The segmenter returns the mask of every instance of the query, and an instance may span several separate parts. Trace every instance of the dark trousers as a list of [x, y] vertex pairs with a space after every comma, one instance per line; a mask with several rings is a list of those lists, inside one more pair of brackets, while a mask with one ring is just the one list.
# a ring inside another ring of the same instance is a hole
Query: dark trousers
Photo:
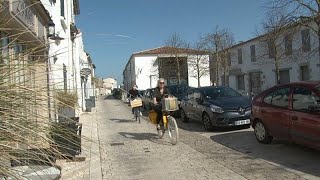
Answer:
[[154, 108], [153, 109], [157, 114], [157, 124], [161, 124], [160, 123], [162, 120], [163, 115], [162, 110], [162, 106], [160, 105], [156, 105], [152, 107]]

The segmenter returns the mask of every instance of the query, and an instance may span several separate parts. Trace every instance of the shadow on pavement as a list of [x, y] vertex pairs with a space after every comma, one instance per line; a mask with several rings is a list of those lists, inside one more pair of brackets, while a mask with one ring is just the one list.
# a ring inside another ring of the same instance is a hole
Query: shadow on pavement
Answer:
[[112, 96], [106, 96], [102, 99], [107, 100], [116, 99]]
[[108, 120], [113, 121], [117, 123], [136, 123], [136, 121], [132, 119], [131, 120], [125, 119], [110, 119]]
[[287, 142], [278, 141], [274, 141], [272, 144], [266, 145], [258, 143], [253, 132], [251, 131], [242, 131], [240, 132], [233, 132], [211, 136], [211, 138], [213, 141], [235, 150], [242, 153], [247, 154], [252, 157], [266, 160], [283, 166], [289, 168], [316, 176], [320, 176], [320, 170], [319, 166], [320, 160], [319, 151], [311, 149], [297, 145], [291, 144]]
[[129, 138], [135, 140], [147, 140], [154, 143], [164, 145], [171, 145], [171, 143], [167, 142], [162, 139], [159, 138], [157, 134], [153, 133], [133, 133], [123, 132], [119, 132], [120, 135], [126, 138]]

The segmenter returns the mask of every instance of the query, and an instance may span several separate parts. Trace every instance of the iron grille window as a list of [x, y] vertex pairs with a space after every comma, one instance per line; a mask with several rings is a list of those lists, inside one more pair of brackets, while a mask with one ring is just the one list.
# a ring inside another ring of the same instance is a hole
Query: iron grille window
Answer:
[[300, 71], [301, 81], [306, 81], [310, 79], [309, 73], [309, 69], [308, 66], [300, 66]]
[[242, 49], [240, 49], [242, 48], [238, 49], [238, 64], [242, 64]]
[[301, 31], [302, 43], [302, 48], [303, 52], [306, 52], [311, 50], [310, 34], [310, 30], [309, 29], [305, 29]]
[[251, 45], [250, 48], [251, 56], [251, 60], [252, 62], [256, 62], [256, 52], [255, 45]]
[[291, 35], [287, 35], [284, 37], [285, 47], [285, 53], [287, 56], [292, 55], [292, 40], [293, 42], [292, 37]]
[[238, 75], [237, 78], [237, 89], [240, 90], [245, 90], [245, 80], [244, 75]]

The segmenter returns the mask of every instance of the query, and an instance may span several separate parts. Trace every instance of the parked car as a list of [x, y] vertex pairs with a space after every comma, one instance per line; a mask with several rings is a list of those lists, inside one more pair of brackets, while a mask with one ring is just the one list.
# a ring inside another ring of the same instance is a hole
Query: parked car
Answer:
[[145, 93], [145, 90], [140, 90], [139, 93], [140, 96], [143, 97]]
[[263, 92], [253, 100], [251, 121], [255, 134], [257, 140], [261, 143], [270, 143], [274, 138], [278, 139], [291, 141], [295, 143], [301, 144], [320, 149], [320, 81], [316, 82], [299, 82], [282, 85], [278, 85]]
[[146, 109], [151, 109], [151, 105], [153, 101], [153, 94], [154, 88], [149, 89], [145, 90], [143, 97], [142, 95], [143, 108]]
[[[186, 85], [170, 85], [166, 87], [169, 89], [170, 94], [176, 97], [177, 97], [178, 100], [180, 104], [180, 102], [185, 95], [188, 89], [190, 89], [190, 87]], [[144, 108], [147, 109], [151, 109], [151, 107], [153, 100], [153, 94], [154, 88], [150, 88], [152, 89], [147, 89], [144, 93], [142, 97], [143, 105]], [[180, 116], [180, 114], [178, 110], [177, 112], [172, 115], [179, 116]]]
[[185, 85], [171, 85], [167, 86], [167, 87], [171, 95], [175, 96], [178, 100], [179, 101], [181, 101], [185, 95], [186, 93], [190, 88], [189, 86]]
[[188, 119], [201, 120], [206, 130], [210, 130], [216, 127], [225, 127], [245, 125], [250, 125], [251, 105], [251, 100], [247, 97], [243, 96], [236, 91], [229, 87], [216, 86], [216, 87], [211, 86], [209, 87], [205, 87], [190, 89], [185, 97], [181, 103], [181, 117], [184, 122], [188, 122]]

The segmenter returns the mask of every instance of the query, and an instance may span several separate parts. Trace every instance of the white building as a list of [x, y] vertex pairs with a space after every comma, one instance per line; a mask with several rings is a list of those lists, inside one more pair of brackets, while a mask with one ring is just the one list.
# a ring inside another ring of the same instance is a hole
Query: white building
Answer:
[[[181, 81], [182, 84], [186, 84], [192, 87], [197, 87], [198, 83], [197, 78], [194, 77], [193, 68], [194, 67], [193, 63], [196, 61], [197, 57], [200, 57], [202, 62], [201, 67], [209, 70], [209, 55], [205, 54], [200, 51], [192, 49], [175, 48], [167, 47], [162, 47], [143, 51], [132, 54], [123, 72], [123, 82], [125, 90], [129, 90], [135, 83], [141, 91], [149, 88], [153, 88], [157, 86], [157, 81], [160, 76], [166, 80], [166, 84], [170, 85], [177, 83], [177, 71], [175, 58], [179, 57], [180, 61]], [[200, 78], [200, 86], [210, 86], [210, 77], [209, 72]]]
[[85, 111], [86, 104], [86, 100], [95, 95], [95, 89], [93, 80], [95, 67], [89, 55], [85, 51], [83, 40], [83, 35], [79, 29], [75, 26], [75, 16], [80, 14], [79, 4], [79, 0], [61, 0], [57, 1], [47, 0], [41, 0], [50, 14], [55, 25], [55, 36], [50, 40], [49, 61], [50, 83], [53, 89], [63, 90], [78, 93], [78, 106], [79, 110]]
[[52, 17], [52, 19], [55, 25], [55, 32], [56, 36], [55, 40], [50, 40], [50, 48], [49, 52], [50, 60], [49, 59], [50, 67], [49, 71], [51, 72], [50, 77], [55, 89], [73, 90], [72, 91], [76, 90], [76, 84], [77, 80], [75, 75], [76, 71], [76, 63], [75, 54], [80, 50], [74, 47], [77, 46], [74, 41], [78, 32], [78, 30], [75, 25], [75, 16], [80, 13], [79, 6], [79, 1], [77, 0], [70, 1], [66, 0], [53, 1], [49, 0], [41, 0], [47, 10]]
[[[229, 82], [224, 83], [222, 72], [220, 72], [220, 85], [228, 85], [242, 93], [245, 92], [251, 92], [255, 94], [264, 90], [277, 84], [275, 61], [269, 54], [271, 50], [264, 39], [265, 39], [266, 34], [236, 45], [231, 48], [231, 64], [227, 79]], [[279, 60], [280, 83], [284, 83], [300, 81], [315, 80], [320, 80], [320, 65], [318, 47], [319, 47], [317, 34], [306, 27], [301, 27], [294, 30], [290, 37], [288, 33], [281, 34], [277, 40], [279, 46], [278, 51], [283, 54]]]
[[111, 94], [113, 89], [117, 88], [117, 80], [113, 78], [107, 78], [103, 80], [103, 87], [105, 91], [105, 93], [106, 95], [110, 95]]

